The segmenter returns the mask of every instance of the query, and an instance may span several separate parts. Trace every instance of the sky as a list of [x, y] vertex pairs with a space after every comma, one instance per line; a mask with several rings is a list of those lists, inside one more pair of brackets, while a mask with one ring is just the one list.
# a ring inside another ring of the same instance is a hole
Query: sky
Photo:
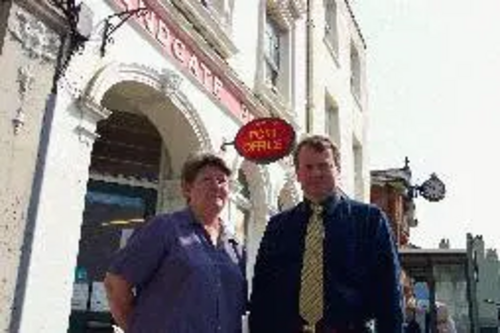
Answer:
[[500, 30], [500, 1], [494, 0], [357, 0], [352, 3], [367, 46], [367, 70], [370, 120], [369, 137], [370, 170], [403, 167], [405, 155], [409, 158], [415, 184], [420, 184], [434, 172], [445, 182], [447, 193], [442, 201], [433, 204], [420, 197], [416, 199], [418, 226], [411, 229], [410, 242], [425, 248], [436, 248], [441, 238], [448, 238], [452, 248], [465, 248], [466, 234], [483, 235], [487, 248], [496, 248], [500, 251], [500, 199], [496, 189], [500, 187], [499, 173], [500, 169]]

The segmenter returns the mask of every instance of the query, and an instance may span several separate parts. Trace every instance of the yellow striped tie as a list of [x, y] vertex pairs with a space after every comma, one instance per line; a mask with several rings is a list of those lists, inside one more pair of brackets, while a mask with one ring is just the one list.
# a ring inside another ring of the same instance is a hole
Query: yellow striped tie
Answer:
[[308, 223], [304, 249], [303, 264], [301, 275], [300, 305], [300, 313], [303, 319], [307, 321], [309, 327], [313, 327], [323, 317], [323, 247], [324, 229], [321, 216], [323, 209], [321, 205], [312, 205], [312, 214]]

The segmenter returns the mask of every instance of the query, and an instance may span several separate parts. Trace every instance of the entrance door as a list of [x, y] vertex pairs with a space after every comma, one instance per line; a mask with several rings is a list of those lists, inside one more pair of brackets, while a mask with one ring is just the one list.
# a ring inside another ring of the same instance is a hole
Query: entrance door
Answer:
[[147, 218], [155, 214], [155, 208], [157, 204], [157, 185], [159, 181], [162, 141], [156, 129], [146, 117], [137, 114], [122, 112], [114, 112], [109, 118], [98, 125], [98, 132], [100, 136], [93, 147], [89, 181], [87, 187], [77, 262], [69, 332], [74, 333], [113, 332], [111, 326], [112, 322], [104, 289], [103, 281], [114, 254], [124, 245], [133, 232], [142, 226]]

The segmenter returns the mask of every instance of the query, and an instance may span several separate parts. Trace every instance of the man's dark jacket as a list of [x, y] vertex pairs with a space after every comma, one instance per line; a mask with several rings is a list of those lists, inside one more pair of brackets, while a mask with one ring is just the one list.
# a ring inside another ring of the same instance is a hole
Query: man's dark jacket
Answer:
[[[377, 333], [402, 333], [402, 297], [399, 279], [400, 269], [397, 251], [389, 224], [384, 214], [375, 206], [362, 203], [343, 197], [332, 197], [323, 204], [325, 211], [323, 216], [325, 231], [324, 256], [325, 266], [324, 278], [325, 300], [323, 323], [328, 328], [344, 327], [352, 323], [358, 325], [372, 319], [376, 320]], [[273, 217], [269, 222], [260, 245], [253, 277], [249, 324], [251, 333], [298, 333], [304, 323], [299, 314], [299, 300], [300, 278], [306, 228], [311, 212], [309, 203], [303, 202], [292, 208]]]

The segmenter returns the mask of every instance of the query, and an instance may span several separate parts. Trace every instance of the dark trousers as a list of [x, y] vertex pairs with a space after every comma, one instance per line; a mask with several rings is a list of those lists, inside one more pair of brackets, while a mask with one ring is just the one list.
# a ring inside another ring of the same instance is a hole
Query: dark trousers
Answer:
[[369, 331], [365, 323], [345, 323], [332, 325], [328, 325], [319, 323], [313, 331], [310, 327], [306, 325], [299, 329], [298, 333], [368, 333]]

